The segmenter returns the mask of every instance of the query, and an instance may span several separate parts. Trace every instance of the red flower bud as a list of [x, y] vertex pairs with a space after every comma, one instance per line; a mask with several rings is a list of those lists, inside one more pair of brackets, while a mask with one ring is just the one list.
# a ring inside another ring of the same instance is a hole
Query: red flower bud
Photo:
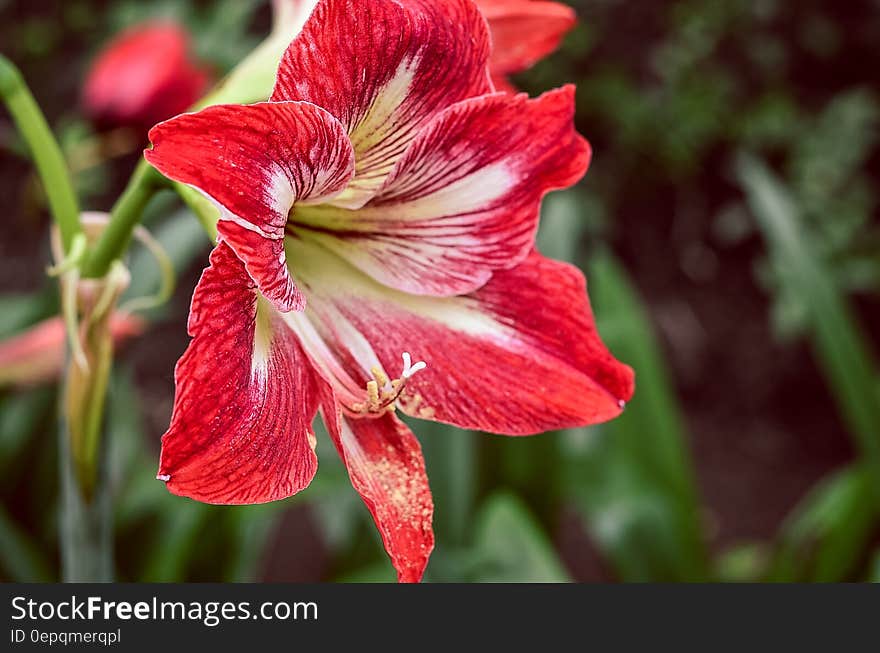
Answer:
[[85, 112], [97, 123], [106, 127], [128, 126], [144, 129], [184, 111], [194, 104], [206, 89], [209, 79], [207, 71], [191, 60], [189, 53], [190, 39], [188, 33], [180, 26], [172, 22], [153, 22], [138, 25], [117, 36], [98, 56], [88, 74], [82, 99]]

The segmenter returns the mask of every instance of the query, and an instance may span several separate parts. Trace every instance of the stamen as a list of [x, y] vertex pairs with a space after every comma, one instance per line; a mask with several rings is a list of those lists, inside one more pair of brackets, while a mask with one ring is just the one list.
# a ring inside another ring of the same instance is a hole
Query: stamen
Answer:
[[377, 383], [380, 387], [384, 387], [389, 384], [389, 379], [382, 369], [377, 366], [371, 367], [371, 372]]
[[399, 378], [389, 379], [386, 373], [376, 365], [370, 370], [374, 378], [366, 383], [366, 390], [367, 394], [366, 401], [356, 402], [350, 406], [351, 410], [358, 414], [374, 413], [380, 414], [388, 410], [393, 410], [395, 404], [400, 397], [406, 385], [407, 380], [416, 373], [426, 368], [427, 364], [423, 361], [419, 361], [413, 364], [411, 355], [407, 352], [403, 352], [402, 356], [403, 366]]
[[368, 404], [371, 412], [377, 412], [380, 407], [378, 384], [375, 380], [373, 380], [366, 383], [368, 398]]

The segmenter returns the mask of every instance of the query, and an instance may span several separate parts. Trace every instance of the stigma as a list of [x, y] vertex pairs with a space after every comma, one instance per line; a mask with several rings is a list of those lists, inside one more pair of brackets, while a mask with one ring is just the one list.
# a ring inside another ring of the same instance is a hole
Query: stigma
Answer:
[[394, 410], [395, 404], [400, 397], [408, 380], [418, 372], [426, 368], [427, 364], [423, 360], [413, 363], [411, 355], [407, 352], [402, 352], [402, 366], [400, 376], [391, 380], [380, 367], [375, 366], [371, 369], [372, 379], [366, 382], [366, 396], [365, 401], [354, 403], [350, 408], [355, 413], [361, 415], [380, 415], [390, 410]]

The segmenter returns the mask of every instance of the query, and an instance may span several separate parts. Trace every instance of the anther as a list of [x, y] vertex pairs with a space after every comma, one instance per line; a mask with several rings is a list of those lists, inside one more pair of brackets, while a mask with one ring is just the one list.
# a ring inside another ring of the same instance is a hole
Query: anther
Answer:
[[368, 404], [370, 412], [378, 412], [381, 407], [379, 397], [379, 390], [377, 382], [374, 379], [366, 383], [368, 398]]
[[379, 387], [384, 387], [389, 383], [389, 379], [382, 369], [377, 366], [371, 367], [371, 372], [377, 383]]

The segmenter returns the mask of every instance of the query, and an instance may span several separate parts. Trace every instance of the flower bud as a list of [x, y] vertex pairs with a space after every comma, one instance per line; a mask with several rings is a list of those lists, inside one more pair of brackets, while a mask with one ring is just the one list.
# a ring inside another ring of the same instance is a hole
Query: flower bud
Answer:
[[182, 27], [172, 22], [165, 21], [140, 24], [122, 33], [107, 45], [92, 65], [83, 92], [82, 103], [87, 114], [102, 127], [131, 127], [144, 130], [157, 123], [185, 111], [199, 99], [206, 89], [209, 81], [209, 73], [190, 58], [190, 37]]
[[[61, 287], [62, 308], [70, 353], [65, 369], [62, 415], [68, 439], [68, 448], [78, 484], [84, 498], [88, 501], [97, 481], [99, 449], [107, 387], [113, 359], [113, 324], [118, 301], [129, 285], [131, 275], [121, 262], [115, 261], [105, 277], [84, 279], [80, 277], [78, 266], [63, 260], [58, 230], [53, 230], [52, 247], [57, 263], [54, 269], [58, 273]], [[80, 217], [86, 239], [92, 241], [97, 239], [108, 223], [109, 217], [104, 213], [86, 212]]]

